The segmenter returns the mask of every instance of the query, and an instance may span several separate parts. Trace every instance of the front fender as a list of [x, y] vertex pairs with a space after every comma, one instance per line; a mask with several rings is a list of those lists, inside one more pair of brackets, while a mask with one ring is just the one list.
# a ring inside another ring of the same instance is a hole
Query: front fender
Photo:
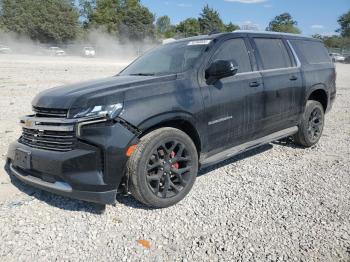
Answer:
[[198, 130], [197, 126], [197, 122], [194, 117], [190, 114], [186, 112], [183, 112], [179, 111], [177, 112], [165, 112], [148, 118], [141, 122], [138, 127], [139, 130], [144, 131], [152, 127], [157, 125], [161, 125], [163, 123], [181, 120], [189, 122], [193, 126]]
[[191, 114], [186, 112], [177, 111], [175, 112], [165, 112], [148, 118], [143, 121], [137, 126], [135, 127], [140, 133], [140, 135], [146, 133], [154, 128], [169, 126], [181, 129], [190, 135], [196, 145], [202, 150], [206, 149], [205, 145], [207, 145], [207, 138], [205, 130], [207, 130], [200, 124], [204, 121], [199, 121], [193, 116]]

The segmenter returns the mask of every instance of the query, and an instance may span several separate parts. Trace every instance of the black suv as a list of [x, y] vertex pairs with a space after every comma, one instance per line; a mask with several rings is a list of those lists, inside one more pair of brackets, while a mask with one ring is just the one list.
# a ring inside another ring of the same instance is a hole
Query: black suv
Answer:
[[115, 203], [117, 191], [131, 194], [147, 206], [166, 207], [175, 204], [186, 196], [194, 184], [198, 169], [213, 164], [260, 145], [292, 135], [296, 143], [307, 148], [317, 143], [321, 136], [325, 120], [324, 115], [332, 106], [336, 92], [335, 79], [336, 75], [334, 66], [323, 44], [318, 40], [298, 35], [239, 31], [233, 33], [207, 35], [180, 40], [157, 47], [139, 58], [117, 75], [109, 78], [50, 89], [39, 94], [33, 101], [33, 114], [23, 117], [20, 122], [24, 130], [19, 140], [11, 144], [8, 151], [6, 167], [9, 173], [28, 184], [58, 194], [102, 204]]

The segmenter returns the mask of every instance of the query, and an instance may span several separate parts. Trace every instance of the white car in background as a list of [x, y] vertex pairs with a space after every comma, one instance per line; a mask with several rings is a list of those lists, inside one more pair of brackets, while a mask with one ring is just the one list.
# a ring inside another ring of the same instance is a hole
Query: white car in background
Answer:
[[2, 45], [0, 43], [0, 53], [3, 54], [8, 54], [12, 52], [12, 51], [8, 46]]
[[49, 50], [49, 54], [55, 56], [65, 56], [66, 54], [66, 52], [60, 48], [58, 47], [50, 47]]
[[331, 57], [333, 62], [343, 62], [345, 61], [345, 57], [342, 55], [338, 53], [330, 53], [330, 57]]
[[95, 49], [92, 47], [84, 47], [83, 50], [83, 56], [88, 57], [95, 57], [96, 53]]

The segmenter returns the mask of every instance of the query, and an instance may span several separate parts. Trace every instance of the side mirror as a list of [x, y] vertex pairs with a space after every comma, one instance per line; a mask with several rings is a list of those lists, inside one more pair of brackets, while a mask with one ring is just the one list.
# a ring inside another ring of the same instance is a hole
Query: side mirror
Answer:
[[238, 69], [238, 65], [235, 61], [223, 60], [218, 60], [214, 62], [206, 69], [205, 73], [205, 77], [207, 81], [208, 85], [213, 84], [217, 81], [223, 78], [233, 76], [237, 73]]

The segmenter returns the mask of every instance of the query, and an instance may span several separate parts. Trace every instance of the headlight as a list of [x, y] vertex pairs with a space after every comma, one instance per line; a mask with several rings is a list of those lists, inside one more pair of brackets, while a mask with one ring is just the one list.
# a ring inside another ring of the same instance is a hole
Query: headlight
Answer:
[[91, 118], [106, 117], [111, 119], [116, 117], [121, 111], [123, 107], [123, 106], [122, 102], [117, 104], [92, 106], [88, 108], [80, 110], [80, 112], [74, 114], [72, 118]]

